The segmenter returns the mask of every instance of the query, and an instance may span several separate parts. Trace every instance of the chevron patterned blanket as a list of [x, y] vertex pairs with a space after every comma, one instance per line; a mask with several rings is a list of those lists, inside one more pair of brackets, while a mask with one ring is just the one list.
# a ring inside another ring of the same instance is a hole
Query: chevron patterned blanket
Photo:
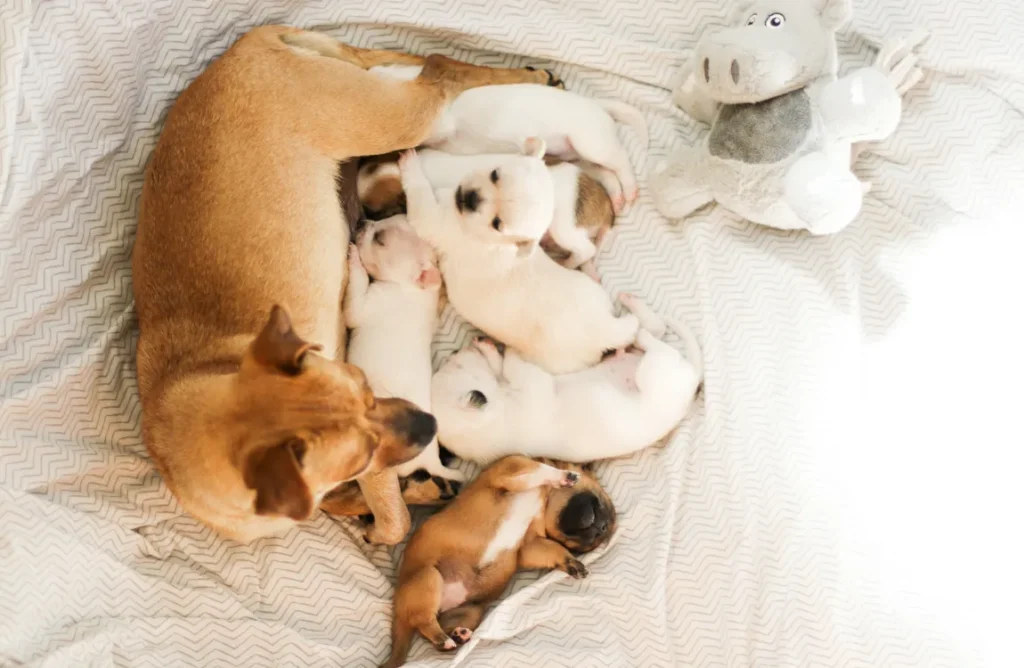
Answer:
[[[1017, 0], [857, 0], [855, 21], [840, 34], [843, 69], [868, 63], [885, 37], [923, 27], [933, 34], [921, 51], [925, 80], [910, 93], [897, 135], [863, 155], [855, 171], [875, 185], [858, 220], [840, 235], [821, 239], [758, 228], [714, 207], [675, 227], [659, 216], [645, 190], [597, 258], [608, 290], [635, 292], [696, 330], [706, 352], [707, 376], [703, 400], [666, 443], [597, 469], [621, 511], [621, 526], [610, 546], [587, 557], [592, 576], [578, 583], [559, 574], [521, 574], [467, 646], [449, 656], [417, 643], [413, 665], [622, 667], [929, 666], [995, 665], [1020, 632], [1010, 621], [1024, 593], [1018, 552], [1007, 547], [1020, 508], [1019, 335], [1024, 159], [1024, 14]], [[682, 142], [697, 142], [705, 131], [671, 106], [667, 84], [704, 28], [723, 23], [731, 4], [715, 0], [541, 0], [436, 2], [315, 0], [2, 0], [0, 21], [0, 666], [374, 666], [386, 656], [396, 554], [357, 541], [359, 527], [321, 515], [287, 535], [242, 546], [218, 539], [177, 507], [141, 446], [134, 366], [135, 329], [129, 267], [143, 168], [174, 96], [238, 36], [258, 23], [287, 23], [319, 29], [358, 45], [443, 53], [485, 64], [550, 66], [581, 94], [622, 99], [642, 109], [651, 125], [651, 147], [626, 144], [641, 175]], [[435, 363], [468, 340], [468, 328], [449, 310], [437, 335]]]

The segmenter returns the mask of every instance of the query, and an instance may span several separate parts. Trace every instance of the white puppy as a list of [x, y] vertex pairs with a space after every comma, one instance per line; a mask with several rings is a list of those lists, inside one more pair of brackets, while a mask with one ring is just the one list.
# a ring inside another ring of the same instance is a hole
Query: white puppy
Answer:
[[[608, 184], [599, 182], [608, 172], [590, 166], [562, 162], [547, 166], [552, 181], [554, 200], [553, 215], [546, 237], [542, 239], [542, 247], [552, 252], [563, 251], [558, 259], [563, 266], [574, 269], [596, 256], [599, 240], [613, 225], [615, 216], [608, 189], [620, 187], [613, 175]], [[519, 168], [522, 162], [533, 160], [530, 156], [511, 154], [492, 154], [460, 155], [432, 149], [417, 151], [425, 173], [434, 188], [456, 188], [465, 180], [476, 174], [486, 174], [495, 183], [502, 184], [509, 181], [509, 174], [528, 170]], [[370, 214], [400, 210], [405, 207], [397, 162], [374, 160], [361, 166], [358, 173], [357, 190], [360, 202]]]
[[622, 296], [623, 303], [640, 315], [644, 326], [638, 333], [634, 351], [618, 354], [580, 372], [554, 376], [529, 363], [509, 348], [503, 354], [491, 341], [479, 339], [447, 359], [432, 381], [432, 406], [439, 425], [439, 441], [459, 457], [484, 464], [510, 454], [584, 462], [627, 455], [655, 443], [669, 433], [688, 412], [703, 377], [702, 353], [690, 329], [677, 324], [672, 326], [685, 342], [686, 358], [658, 337], [664, 333], [664, 323], [632, 296]]
[[[638, 192], [636, 176], [628, 155], [618, 138], [615, 121], [630, 125], [638, 135], [644, 148], [648, 146], [648, 128], [643, 115], [634, 107], [619, 101], [591, 99], [566, 90], [533, 84], [510, 84], [479, 87], [462, 92], [440, 117], [425, 145], [452, 153], [467, 154], [517, 152], [528, 137], [539, 137], [546, 142], [548, 153], [566, 160], [584, 160], [614, 173], [621, 185], [622, 196], [611, 192], [616, 211], [636, 199]], [[370, 71], [386, 76], [413, 78], [420, 70], [413, 66], [379, 66]]]
[[414, 150], [402, 154], [399, 161], [409, 220], [419, 235], [433, 245], [438, 252], [449, 300], [457, 311], [473, 325], [517, 350], [527, 359], [553, 373], [574, 372], [597, 363], [605, 351], [622, 348], [634, 341], [640, 323], [635, 315], [614, 316], [611, 301], [600, 285], [581, 273], [561, 267], [544, 253], [512, 249], [490, 226], [471, 211], [465, 201], [465, 186], [434, 191]]
[[[370, 221], [359, 231], [349, 256], [349, 279], [344, 302], [345, 323], [351, 330], [346, 361], [361, 368], [376, 396], [403, 398], [430, 412], [431, 344], [436, 327], [441, 278], [431, 247], [416, 235], [404, 216], [399, 215], [380, 221]], [[438, 444], [436, 438], [417, 457], [393, 469], [399, 477], [405, 477], [420, 469], [445, 479], [463, 481], [465, 476], [459, 471], [445, 467], [440, 461]]]

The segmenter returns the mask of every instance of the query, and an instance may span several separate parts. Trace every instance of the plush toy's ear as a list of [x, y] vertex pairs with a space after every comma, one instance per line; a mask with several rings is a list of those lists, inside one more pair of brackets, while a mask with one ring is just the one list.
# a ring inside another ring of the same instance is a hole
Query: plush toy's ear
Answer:
[[546, 142], [541, 137], [528, 137], [524, 143], [524, 154], [530, 157], [539, 158], [543, 158], [546, 152]]
[[851, 19], [853, 13], [852, 0], [817, 0], [823, 23], [829, 30], [837, 30]]
[[738, 25], [745, 25], [749, 17], [753, 12], [754, 0], [739, 0], [727, 18], [729, 25], [735, 26]]

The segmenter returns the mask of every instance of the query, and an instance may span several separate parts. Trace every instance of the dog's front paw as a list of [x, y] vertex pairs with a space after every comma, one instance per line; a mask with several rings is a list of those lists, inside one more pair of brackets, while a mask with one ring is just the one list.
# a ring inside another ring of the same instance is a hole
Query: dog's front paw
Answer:
[[412, 173], [417, 173], [421, 168], [419, 157], [415, 149], [409, 149], [401, 152], [398, 161], [398, 166], [400, 171], [403, 176]]
[[566, 560], [563, 566], [565, 572], [574, 579], [584, 579], [589, 575], [589, 571], [583, 563], [575, 558], [571, 557]]
[[363, 269], [360, 254], [358, 248], [355, 244], [349, 244], [349, 248], [348, 259], [351, 270], [359, 270]]
[[470, 629], [463, 627], [455, 627], [450, 634], [450, 639], [454, 640], [455, 644], [461, 646], [470, 640], [473, 633]]
[[558, 484], [561, 487], [567, 488], [575, 486], [579, 480], [580, 477], [578, 473], [571, 471], [565, 471]]

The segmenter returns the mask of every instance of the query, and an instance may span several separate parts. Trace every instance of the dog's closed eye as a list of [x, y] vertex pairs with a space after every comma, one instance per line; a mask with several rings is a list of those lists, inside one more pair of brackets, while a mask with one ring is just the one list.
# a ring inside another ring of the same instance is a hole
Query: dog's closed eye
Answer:
[[466, 401], [467, 405], [477, 408], [483, 408], [488, 402], [486, 395], [478, 390], [472, 390], [466, 397]]

